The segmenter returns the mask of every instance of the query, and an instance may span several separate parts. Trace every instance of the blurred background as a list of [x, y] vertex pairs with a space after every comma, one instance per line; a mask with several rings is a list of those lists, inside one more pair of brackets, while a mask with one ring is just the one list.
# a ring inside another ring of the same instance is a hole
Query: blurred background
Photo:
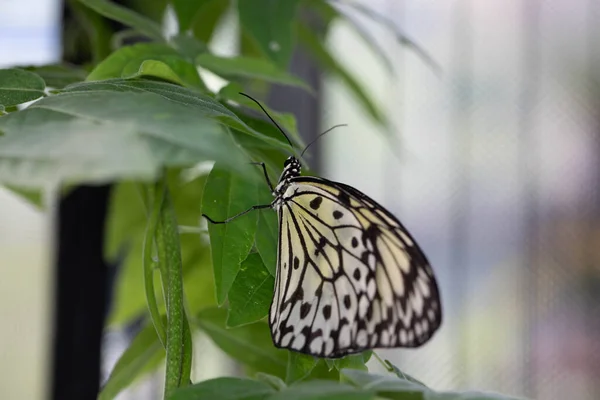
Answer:
[[[338, 58], [370, 89], [372, 96], [391, 115], [394, 128], [384, 132], [365, 115], [338, 79], [318, 73], [300, 53], [294, 56], [292, 71], [320, 85], [318, 105], [290, 99], [285, 90], [273, 92], [273, 107], [296, 113], [301, 132], [308, 138], [337, 123], [349, 124], [325, 136], [312, 150], [312, 164], [322, 176], [350, 184], [374, 198], [400, 218], [428, 255], [440, 283], [445, 315], [441, 330], [422, 349], [379, 352], [397, 365], [435, 389], [453, 390], [470, 389], [490, 390], [537, 399], [600, 399], [600, 140], [600, 3], [593, 0], [457, 0], [451, 1], [367, 0], [362, 2], [389, 17], [431, 57], [429, 64], [414, 51], [397, 45], [396, 38], [380, 26], [356, 13], [365, 30], [385, 49], [395, 73], [389, 74], [382, 60], [374, 55], [346, 24], [334, 25], [328, 43]], [[0, 397], [8, 399], [42, 398], [48, 389], [45, 376], [49, 363], [51, 296], [52, 217], [23, 202], [5, 190], [0, 190], [0, 320]], [[56, 62], [60, 60], [61, 2], [54, 0], [4, 1], [0, 2], [0, 67]], [[236, 373], [236, 366], [200, 335], [203, 357], [213, 357], [215, 369], [195, 372], [198, 379]], [[107, 374], [131, 337], [128, 331], [107, 329], [102, 370]], [[223, 54], [234, 54], [237, 45], [229, 33], [236, 28], [234, 18], [224, 18], [211, 46]], [[151, 378], [118, 397], [122, 400], [151, 397], [161, 383]], [[223, 83], [215, 78], [209, 82], [217, 87]], [[382, 368], [372, 362], [372, 371]]]

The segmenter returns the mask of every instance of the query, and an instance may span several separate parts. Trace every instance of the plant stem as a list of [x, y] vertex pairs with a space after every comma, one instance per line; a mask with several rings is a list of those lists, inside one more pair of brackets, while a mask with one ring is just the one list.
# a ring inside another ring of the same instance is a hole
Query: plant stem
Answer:
[[[178, 227], [174, 210], [168, 188], [164, 182], [164, 196], [156, 238], [160, 268], [167, 308], [166, 357], [165, 399], [169, 397], [172, 392], [179, 387], [188, 383], [191, 370], [192, 346], [188, 322], [185, 313], [183, 301], [182, 263]], [[165, 183], [166, 178], [162, 178]]]
[[152, 257], [152, 251], [154, 240], [156, 233], [165, 191], [164, 183], [161, 179], [154, 187], [150, 187], [148, 191], [148, 207], [152, 207], [148, 221], [143, 246], [143, 257], [144, 279], [146, 299], [151, 319], [161, 343], [166, 349], [166, 333], [164, 324], [159, 312], [155, 294], [153, 275], [155, 267]]
[[393, 372], [393, 370], [388, 363], [381, 359], [379, 355], [374, 351], [373, 350], [372, 354], [382, 365], [388, 372]]

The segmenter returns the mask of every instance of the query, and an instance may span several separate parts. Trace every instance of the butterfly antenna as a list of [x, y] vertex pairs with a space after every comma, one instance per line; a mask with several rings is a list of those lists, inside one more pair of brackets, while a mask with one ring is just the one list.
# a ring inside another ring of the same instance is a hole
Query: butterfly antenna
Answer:
[[339, 125], [334, 125], [334, 126], [328, 129], [320, 134], [307, 145], [301, 153], [300, 157], [302, 158], [303, 155], [309, 147], [313, 144], [320, 138], [327, 133], [338, 127], [347, 126], [347, 124], [337, 124]]
[[287, 136], [285, 132], [269, 114], [265, 109], [260, 103], [260, 102], [248, 95], [244, 93], [239, 92], [239, 94], [244, 96], [256, 103], [272, 122], [280, 131], [284, 136], [287, 140], [291, 147], [294, 148], [294, 147], [288, 136]]

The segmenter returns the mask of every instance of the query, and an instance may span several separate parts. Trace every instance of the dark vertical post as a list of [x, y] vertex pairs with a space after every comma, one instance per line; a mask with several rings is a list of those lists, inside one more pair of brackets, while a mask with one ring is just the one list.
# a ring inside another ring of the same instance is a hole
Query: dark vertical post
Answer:
[[101, 341], [107, 305], [108, 269], [103, 259], [105, 218], [110, 190], [110, 186], [82, 186], [75, 189], [62, 199], [58, 208], [55, 271], [55, 300], [52, 366], [52, 398], [56, 400], [81, 399], [94, 399], [98, 394], [100, 375]]

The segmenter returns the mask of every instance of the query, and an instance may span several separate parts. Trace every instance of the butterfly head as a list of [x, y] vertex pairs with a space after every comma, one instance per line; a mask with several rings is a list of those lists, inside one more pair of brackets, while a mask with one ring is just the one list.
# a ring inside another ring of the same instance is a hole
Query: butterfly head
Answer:
[[279, 179], [277, 186], [275, 187], [275, 191], [274, 195], [282, 195], [285, 191], [286, 188], [289, 183], [289, 180], [295, 177], [300, 176], [301, 170], [301, 164], [294, 156], [290, 156], [285, 162], [283, 171]]

